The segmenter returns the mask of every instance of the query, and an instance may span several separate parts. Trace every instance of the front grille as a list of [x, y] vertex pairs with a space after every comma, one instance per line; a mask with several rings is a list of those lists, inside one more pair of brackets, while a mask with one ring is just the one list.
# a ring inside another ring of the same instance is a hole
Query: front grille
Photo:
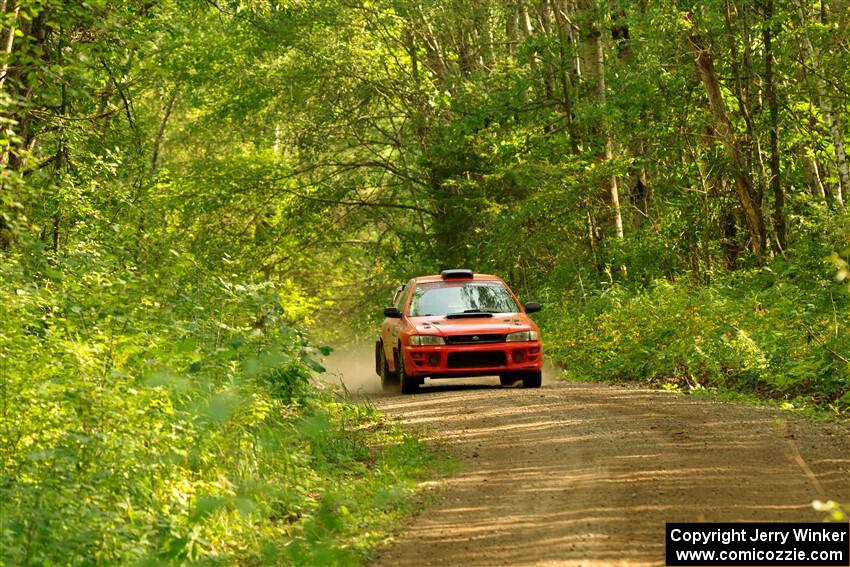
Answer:
[[450, 368], [481, 368], [501, 366], [506, 366], [506, 357], [504, 351], [474, 351], [470, 352], [448, 353], [447, 366]]
[[465, 335], [460, 335], [444, 336], [445, 339], [448, 344], [474, 344], [491, 343], [504, 342], [505, 334], [467, 334]]

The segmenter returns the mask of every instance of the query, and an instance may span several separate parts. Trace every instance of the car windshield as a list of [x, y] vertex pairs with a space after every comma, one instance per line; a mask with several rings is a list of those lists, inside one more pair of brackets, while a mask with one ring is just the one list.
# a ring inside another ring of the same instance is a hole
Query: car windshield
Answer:
[[468, 312], [505, 313], [514, 313], [519, 311], [517, 304], [508, 290], [502, 283], [493, 281], [474, 281], [470, 282], [439, 282], [419, 284], [415, 289], [410, 305], [409, 316], [434, 316]]

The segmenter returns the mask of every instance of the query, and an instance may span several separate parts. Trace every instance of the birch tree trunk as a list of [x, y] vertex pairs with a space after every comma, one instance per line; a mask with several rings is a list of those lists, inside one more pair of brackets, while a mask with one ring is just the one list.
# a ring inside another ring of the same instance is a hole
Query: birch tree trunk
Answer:
[[[0, 34], [0, 41], [5, 58], [4, 64], [0, 70], [0, 88], [2, 88], [7, 76], [9, 69], [9, 58], [13, 50], [15, 33], [16, 29], [15, 24], [18, 20], [20, 7], [15, 5], [13, 12], [14, 16], [13, 19], [14, 23], [7, 28], [2, 30], [2, 34]], [[7, 0], [0, 0], [0, 14], [6, 15], [8, 4]]]
[[493, 37], [490, 22], [490, 12], [488, 3], [484, 3], [476, 6], [475, 28], [475, 32], [480, 58], [480, 65], [487, 70], [488, 73], [492, 69], [494, 61], [493, 42]]
[[806, 28], [808, 21], [805, 5], [801, 1], [796, 5], [803, 29], [801, 33], [802, 43], [806, 56], [809, 60], [808, 65], [811, 69], [814, 76], [820, 107], [827, 119], [834, 148], [835, 157], [839, 178], [839, 186], [835, 192], [834, 199], [839, 206], [844, 206], [843, 194], [850, 191], [850, 169], [848, 169], [847, 157], [845, 151], [842, 132], [838, 114], [834, 110], [828, 86], [822, 75], [814, 48]]
[[820, 179], [815, 160], [808, 156], [802, 156], [802, 166], [804, 178], [809, 189], [812, 195], [819, 198], [826, 203], [826, 193]]
[[[606, 42], [601, 31], [601, 10], [595, 0], [580, 0], [578, 7], [582, 17], [581, 49], [585, 72], [585, 77], [588, 82], [589, 91], [594, 95], [604, 114], [606, 104], [606, 91], [605, 60]], [[616, 236], [622, 239], [624, 232], [617, 179], [615, 175], [611, 175], [606, 182], [607, 196], [611, 206]], [[605, 138], [604, 159], [606, 165], [613, 160], [614, 150], [614, 140], [610, 122], [603, 114], [602, 123], [603, 133]]]
[[549, 0], [541, 0], [538, 5], [538, 10], [540, 22], [540, 26], [547, 39], [545, 51], [542, 54], [544, 85], [544, 93], [547, 100], [554, 100], [555, 96], [555, 82], [556, 69], [553, 60], [552, 51], [549, 44], [553, 32], [552, 19], [552, 8]]

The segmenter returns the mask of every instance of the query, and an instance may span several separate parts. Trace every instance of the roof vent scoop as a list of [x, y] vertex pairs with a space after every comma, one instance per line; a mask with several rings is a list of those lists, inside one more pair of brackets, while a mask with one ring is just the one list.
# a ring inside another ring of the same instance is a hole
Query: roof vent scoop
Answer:
[[441, 274], [442, 279], [446, 280], [451, 279], [469, 279], [473, 278], [473, 272], [468, 269], [448, 269], [442, 271]]

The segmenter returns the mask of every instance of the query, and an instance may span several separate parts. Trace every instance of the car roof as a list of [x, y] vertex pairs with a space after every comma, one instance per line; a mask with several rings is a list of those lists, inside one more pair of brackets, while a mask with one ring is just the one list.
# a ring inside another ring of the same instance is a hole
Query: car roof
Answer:
[[[436, 275], [421, 276], [413, 278], [414, 283], [438, 282], [447, 281], [470, 281], [471, 278], [453, 278], [446, 280], [440, 274]], [[479, 274], [475, 273], [471, 279], [473, 281], [496, 281], [501, 282], [502, 280], [498, 276], [487, 274]]]

